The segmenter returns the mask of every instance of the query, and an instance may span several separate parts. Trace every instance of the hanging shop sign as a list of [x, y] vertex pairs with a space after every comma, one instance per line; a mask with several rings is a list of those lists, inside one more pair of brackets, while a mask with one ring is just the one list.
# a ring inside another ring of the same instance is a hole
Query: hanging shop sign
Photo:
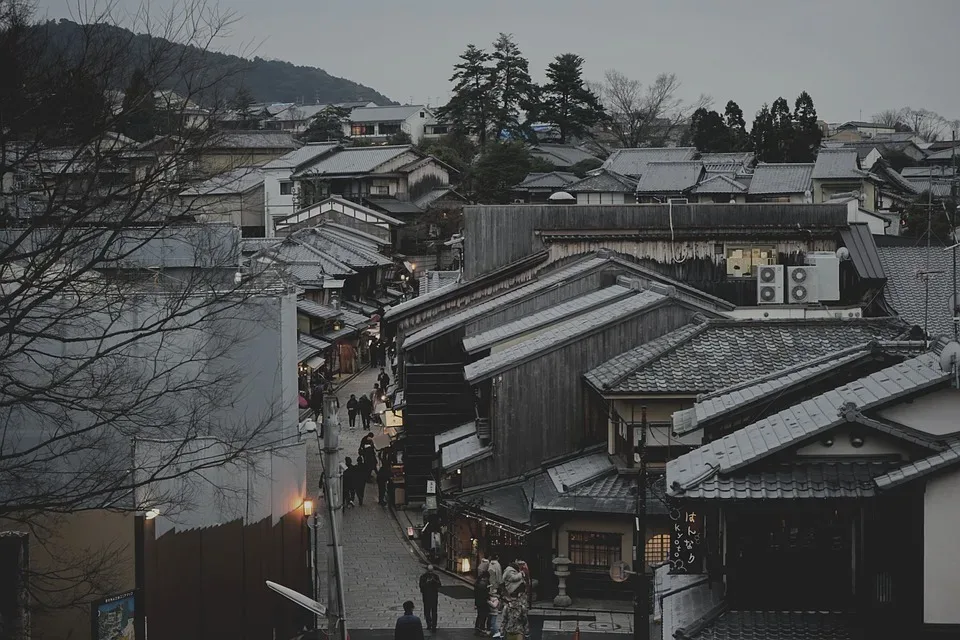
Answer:
[[671, 542], [669, 558], [670, 573], [677, 574], [695, 574], [701, 572], [702, 526], [701, 516], [699, 512], [677, 508], [671, 509], [670, 516], [672, 528], [671, 533]]

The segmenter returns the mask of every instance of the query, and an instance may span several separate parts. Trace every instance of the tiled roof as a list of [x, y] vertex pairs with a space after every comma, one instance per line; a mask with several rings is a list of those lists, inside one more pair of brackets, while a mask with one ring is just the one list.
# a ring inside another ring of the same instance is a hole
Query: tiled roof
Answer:
[[228, 195], [244, 193], [262, 185], [264, 181], [263, 173], [258, 168], [248, 167], [242, 167], [221, 174], [199, 184], [188, 188], [181, 192], [180, 196], [219, 195]]
[[322, 339], [331, 343], [331, 344], [344, 337], [355, 335], [357, 332], [357, 328], [345, 324], [341, 329], [331, 331], [323, 335]]
[[681, 630], [674, 635], [681, 640], [693, 639], [700, 640], [859, 640], [861, 636], [857, 618], [852, 615], [838, 613], [820, 612], [744, 611], [724, 611], [714, 620], [691, 633], [687, 633]]
[[864, 279], [882, 280], [887, 277], [878, 253], [878, 249], [868, 225], [864, 223], [851, 223], [848, 228], [841, 231], [841, 239], [850, 253], [850, 257], [860, 277]]
[[414, 204], [421, 209], [425, 210], [435, 202], [442, 200], [449, 197], [453, 200], [460, 201], [467, 200], [451, 186], [444, 186], [427, 192], [413, 200]]
[[336, 142], [323, 142], [319, 143], [309, 143], [274, 160], [263, 165], [263, 169], [294, 169], [301, 165], [329, 152], [340, 145]]
[[315, 318], [327, 320], [336, 318], [342, 315], [341, 311], [332, 307], [319, 304], [310, 300], [297, 300], [297, 310], [305, 315]]
[[370, 325], [371, 321], [369, 317], [359, 313], [357, 313], [347, 309], [341, 309], [341, 318], [344, 324], [358, 328], [364, 328]]
[[[926, 156], [925, 160], [929, 162], [948, 161], [952, 160], [954, 152], [953, 148], [946, 148], [941, 150], [931, 153]], [[960, 148], [958, 148], [956, 152], [956, 156], [960, 156]]]
[[301, 145], [290, 133], [274, 131], [261, 131], [232, 131], [218, 132], [208, 145], [209, 149], [298, 149]]
[[535, 313], [464, 339], [463, 344], [465, 352], [472, 353], [489, 348], [498, 343], [517, 338], [522, 335], [581, 314], [632, 294], [630, 289], [619, 285], [613, 285], [557, 305], [548, 309]]
[[579, 180], [577, 176], [571, 173], [555, 171], [547, 173], [531, 173], [526, 176], [523, 181], [513, 188], [519, 190], [528, 189], [545, 189], [562, 188]]
[[580, 162], [587, 160], [600, 160], [595, 156], [572, 145], [550, 144], [538, 144], [531, 147], [529, 151], [531, 156], [543, 159], [556, 167], [569, 167]]
[[390, 214], [419, 214], [424, 212], [414, 203], [407, 201], [398, 200], [394, 198], [366, 198], [368, 204], [383, 210]]
[[684, 499], [729, 499], [733, 500], [754, 499], [789, 499], [856, 498], [872, 497], [876, 492], [874, 478], [887, 472], [898, 463], [894, 461], [870, 461], [858, 459], [849, 461], [805, 461], [777, 464], [755, 470], [745, 470], [729, 475], [715, 475], [683, 492]]
[[815, 179], [862, 179], [866, 174], [859, 168], [858, 154], [856, 149], [840, 148], [821, 148], [818, 153], [812, 176]]
[[[953, 293], [953, 251], [944, 251], [940, 248], [927, 249], [921, 246], [877, 247], [877, 252], [887, 279], [884, 295], [888, 304], [906, 322], [926, 329], [931, 336], [953, 336], [953, 314], [948, 302]], [[960, 270], [960, 256], [957, 260]]]
[[754, 170], [748, 192], [753, 195], [802, 194], [806, 191], [812, 190], [812, 175], [814, 168], [814, 163], [786, 163], [774, 164], [760, 163]]
[[960, 441], [953, 441], [946, 450], [938, 452], [931, 456], [908, 464], [888, 472], [875, 478], [876, 485], [882, 489], [890, 489], [900, 485], [954, 465], [960, 462]]
[[942, 179], [938, 179], [935, 174], [932, 183], [929, 177], [921, 176], [912, 176], [907, 179], [918, 193], [925, 193], [930, 191], [935, 198], [946, 198], [950, 197], [952, 193], [951, 186], [948, 180]]
[[319, 353], [321, 351], [314, 346], [313, 346], [306, 343], [301, 340], [298, 340], [298, 363], [300, 363]]
[[746, 382], [719, 390], [698, 398], [697, 403], [689, 409], [677, 411], [673, 415], [673, 430], [676, 435], [683, 435], [703, 427], [708, 423], [733, 411], [782, 393], [788, 389], [804, 383], [811, 379], [850, 363], [860, 360], [871, 352], [869, 344], [858, 345], [759, 377]]
[[601, 451], [572, 459], [553, 466], [548, 469], [548, 475], [558, 492], [564, 492], [572, 490], [611, 472], [616, 470], [606, 451]]
[[312, 347], [320, 351], [325, 350], [331, 346], [331, 343], [327, 341], [308, 334], [299, 334], [298, 340], [304, 344]]
[[708, 392], [750, 380], [792, 365], [876, 340], [893, 339], [903, 330], [889, 319], [855, 320], [811, 319], [807, 320], [712, 320], [700, 325], [688, 325], [608, 361], [587, 374], [587, 379], [604, 393], [619, 394], [676, 393], [693, 394]]
[[952, 174], [952, 168], [939, 166], [916, 166], [914, 167], [905, 167], [899, 172], [903, 177], [911, 180], [915, 178], [926, 179], [932, 176], [934, 178], [941, 178], [945, 177], [949, 178]]
[[642, 290], [633, 295], [569, 321], [562, 323], [541, 334], [512, 346], [476, 362], [466, 365], [465, 370], [465, 377], [468, 382], [474, 383], [510, 369], [562, 346], [568, 342], [606, 326], [622, 321], [665, 300], [664, 295], [648, 290]]
[[565, 190], [571, 193], [584, 193], [588, 192], [601, 193], [634, 193], [636, 189], [637, 181], [628, 177], [620, 175], [608, 170], [601, 170], [593, 175], [589, 175], [582, 179], [567, 186]]
[[388, 215], [339, 196], [331, 196], [321, 202], [315, 203], [295, 213], [285, 217], [276, 222], [278, 230], [314, 219], [322, 219], [321, 216], [329, 210], [343, 212], [348, 216], [368, 223], [377, 224], [382, 222], [392, 226], [403, 226], [405, 223]]
[[714, 175], [699, 183], [693, 190], [693, 193], [704, 194], [740, 194], [747, 191], [747, 185], [725, 175]]
[[684, 161], [680, 162], [652, 162], [648, 163], [637, 185], [637, 193], [683, 192], [695, 186], [704, 172], [703, 164], [698, 161]]
[[458, 282], [462, 274], [460, 271], [427, 271], [419, 281], [419, 294], [423, 295], [435, 290]]
[[907, 360], [797, 404], [683, 455], [667, 463], [667, 484], [670, 495], [677, 495], [698, 485], [714, 475], [727, 475], [756, 461], [786, 448], [810, 439], [847, 421], [843, 410], [848, 403], [852, 403], [860, 413], [883, 406], [915, 393], [949, 380], [951, 373], [941, 370], [938, 353], [932, 351]]
[[375, 122], [387, 122], [404, 121], [421, 111], [426, 112], [425, 115], [429, 113], [424, 105], [403, 105], [399, 106], [357, 107], [351, 112], [349, 120], [354, 123]]
[[752, 152], [708, 152], [706, 153], [701, 153], [699, 157], [700, 161], [706, 165], [722, 165], [747, 166], [752, 163], [756, 155]]
[[692, 160], [698, 151], [693, 147], [662, 147], [660, 148], [632, 148], [615, 150], [602, 165], [603, 169], [609, 170], [621, 175], [637, 178], [644, 173], [646, 165], [651, 162], [679, 162]]
[[[635, 514], [637, 505], [636, 490], [637, 474], [618, 474], [615, 470], [606, 472], [599, 476], [565, 492], [558, 492], [557, 495], [535, 496], [534, 509], [538, 511], [558, 511], [562, 512]], [[664, 515], [668, 513], [665, 502], [648, 480], [646, 495], [646, 515]]]
[[445, 470], [450, 470], [459, 466], [468, 461], [472, 460], [490, 448], [484, 446], [477, 434], [476, 422], [470, 422], [435, 436], [435, 450], [441, 454], [441, 467]]
[[[525, 284], [511, 289], [504, 293], [481, 303], [473, 304], [458, 312], [445, 317], [406, 337], [402, 347], [408, 349], [417, 346], [501, 307], [509, 305], [550, 287], [569, 278], [588, 271], [603, 264], [605, 260], [591, 255], [588, 259], [575, 262]], [[435, 291], [426, 295], [436, 295]]]
[[332, 153], [302, 167], [292, 176], [295, 178], [323, 174], [360, 174], [374, 172], [377, 167], [404, 154], [416, 150], [412, 145], [356, 147], [337, 150]]
[[300, 230], [288, 236], [349, 266], [354, 269], [381, 266], [389, 266], [393, 264], [392, 260], [381, 254], [364, 243], [354, 242], [345, 235], [328, 229], [323, 225], [316, 227]]

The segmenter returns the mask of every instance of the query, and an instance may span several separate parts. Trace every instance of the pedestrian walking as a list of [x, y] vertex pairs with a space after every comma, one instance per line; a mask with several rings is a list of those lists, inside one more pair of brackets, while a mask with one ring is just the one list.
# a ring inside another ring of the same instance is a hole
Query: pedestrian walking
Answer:
[[354, 481], [355, 469], [351, 457], [346, 457], [344, 461], [345, 466], [342, 472], [342, 482], [343, 506], [354, 506]]
[[382, 390], [385, 395], [390, 383], [390, 379], [389, 375], [385, 371], [385, 369], [381, 366], [379, 375], [377, 379], [381, 390]]
[[503, 571], [500, 563], [498, 554], [494, 553], [489, 556], [489, 562], [488, 569], [490, 577], [490, 582], [491, 590], [495, 593], [499, 593], [502, 580]]
[[524, 640], [528, 628], [526, 586], [519, 569], [511, 571], [512, 567], [508, 567], [504, 572], [503, 588], [504, 592], [503, 604], [500, 622], [500, 631], [507, 640]]
[[313, 412], [315, 422], [319, 422], [321, 416], [323, 411], [323, 400], [324, 392], [322, 384], [316, 384], [313, 389], [309, 401], [310, 407]]
[[361, 440], [358, 449], [358, 462], [365, 470], [364, 477], [364, 482], [369, 481], [371, 473], [376, 471], [377, 464], [376, 457], [376, 449], [373, 440], [374, 436], [373, 432], [368, 432]]
[[382, 460], [381, 465], [377, 473], [378, 495], [378, 503], [382, 506], [386, 506], [388, 503], [388, 486], [391, 476], [391, 472], [390, 467], [386, 460]]
[[395, 630], [395, 640], [424, 640], [423, 626], [420, 618], [413, 614], [414, 608], [414, 603], [409, 600], [403, 603], [404, 615], [399, 617], [396, 623]]
[[439, 576], [435, 573], [433, 565], [428, 565], [426, 571], [419, 577], [419, 586], [422, 596], [424, 607], [424, 614], [426, 621], [427, 629], [433, 631], [437, 631], [438, 603], [439, 590], [441, 583]]
[[479, 576], [474, 587], [474, 599], [477, 612], [475, 623], [475, 634], [486, 636], [490, 634], [487, 630], [490, 609], [489, 604], [489, 571], [484, 571]]
[[349, 425], [350, 430], [356, 428], [356, 421], [359, 408], [359, 404], [355, 394], [351, 394], [346, 406], [348, 411]]
[[365, 430], [369, 430], [370, 421], [370, 417], [373, 407], [371, 400], [367, 395], [362, 395], [358, 401], [358, 409], [362, 424], [362, 428]]

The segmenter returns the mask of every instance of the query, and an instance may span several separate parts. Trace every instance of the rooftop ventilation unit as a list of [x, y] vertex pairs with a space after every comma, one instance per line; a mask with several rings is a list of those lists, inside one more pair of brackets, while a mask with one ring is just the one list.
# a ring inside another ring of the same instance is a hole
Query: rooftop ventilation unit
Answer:
[[819, 302], [818, 287], [818, 267], [808, 266], [787, 267], [787, 299], [789, 304], [809, 304]]
[[757, 296], [758, 304], [766, 305], [775, 304], [782, 304], [784, 300], [784, 269], [783, 265], [761, 265], [757, 271]]

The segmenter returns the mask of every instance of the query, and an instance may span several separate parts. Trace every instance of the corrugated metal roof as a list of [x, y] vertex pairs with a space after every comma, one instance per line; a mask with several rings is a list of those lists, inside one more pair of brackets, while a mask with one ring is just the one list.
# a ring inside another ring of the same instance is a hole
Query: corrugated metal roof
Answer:
[[696, 156], [697, 150], [693, 147], [663, 147], [659, 148], [632, 148], [615, 150], [602, 165], [603, 169], [609, 170], [621, 175], [637, 178], [642, 175], [647, 164], [651, 162], [679, 162], [691, 160]]
[[481, 350], [488, 349], [494, 345], [581, 314], [631, 294], [631, 289], [618, 285], [614, 285], [588, 294], [486, 331], [463, 339], [463, 348], [468, 353], [474, 353]]
[[871, 353], [870, 344], [866, 343], [810, 360], [743, 383], [722, 389], [698, 398], [697, 403], [691, 408], [675, 412], [672, 417], [674, 434], [682, 435], [704, 427], [708, 423], [736, 410], [782, 393], [787, 389], [803, 384], [813, 378], [861, 359]]
[[679, 629], [675, 635], [679, 638], [705, 640], [859, 640], [863, 637], [859, 618], [851, 614], [833, 613], [813, 611], [808, 612], [794, 611], [729, 611], [718, 611], [718, 617], [706, 624], [698, 624], [696, 629], [688, 633]]
[[776, 164], [760, 163], [753, 171], [748, 193], [752, 195], [772, 195], [801, 194], [812, 189], [812, 176], [815, 164], [809, 163], [784, 163]]
[[879, 256], [877, 247], [867, 223], [851, 223], [849, 228], [841, 231], [841, 238], [845, 246], [850, 252], [850, 257], [861, 278], [868, 279], [883, 279], [887, 277]]
[[376, 168], [406, 153], [416, 151], [413, 145], [356, 147], [337, 150], [317, 160], [304, 166], [293, 174], [293, 178], [324, 174], [361, 174], [374, 172]]
[[877, 340], [893, 340], [902, 332], [904, 328], [888, 319], [839, 320], [835, 319], [790, 319], [786, 320], [710, 320], [700, 325], [688, 325], [604, 363], [587, 374], [587, 379], [605, 394], [653, 394], [662, 393], [699, 394], [742, 383], [801, 362], [828, 355], [844, 349]]
[[188, 188], [181, 192], [179, 196], [220, 195], [230, 195], [244, 193], [262, 185], [264, 181], [263, 174], [258, 168], [244, 167], [223, 173], [197, 185]]
[[648, 163], [637, 185], [637, 193], [668, 193], [683, 192], [696, 186], [704, 172], [703, 164], [699, 161], [684, 161], [682, 162], [652, 162]]
[[358, 107], [352, 110], [349, 120], [353, 123], [388, 122], [404, 121], [422, 111], [425, 112], [425, 116], [430, 115], [428, 109], [423, 105], [402, 105], [397, 106]]
[[797, 404], [683, 455], [667, 463], [667, 487], [670, 495], [677, 495], [698, 485], [714, 475], [727, 475], [767, 456], [815, 437], [846, 422], [845, 405], [851, 402], [860, 413], [892, 403], [904, 397], [950, 380], [951, 374], [941, 369], [938, 354], [931, 351], [892, 366]]
[[813, 179], [862, 179], [865, 174], [860, 168], [857, 150], [846, 148], [821, 148], [818, 153], [812, 176]]
[[465, 379], [472, 384], [512, 368], [560, 347], [569, 341], [609, 325], [620, 322], [627, 318], [666, 300], [666, 296], [645, 289], [633, 295], [556, 326], [545, 332], [471, 364], [465, 366]]
[[297, 310], [306, 315], [314, 318], [326, 320], [334, 319], [343, 315], [340, 310], [308, 300], [297, 300]]
[[[415, 347], [499, 308], [507, 306], [550, 287], [569, 278], [577, 276], [603, 264], [605, 259], [592, 256], [586, 259], [576, 262], [523, 285], [513, 288], [502, 294], [480, 303], [471, 305], [461, 311], [445, 317], [424, 328], [407, 336], [402, 345], [403, 349], [410, 349]], [[427, 295], [436, 295], [435, 291]]]
[[880, 489], [890, 489], [927, 475], [952, 466], [960, 462], [960, 441], [953, 441], [946, 450], [938, 452], [931, 456], [915, 461], [876, 477], [874, 481]]
[[530, 189], [547, 189], [562, 188], [579, 180], [575, 174], [555, 171], [547, 173], [531, 173], [526, 176], [523, 181], [513, 188], [517, 190]]
[[567, 186], [565, 190], [571, 193], [635, 193], [637, 181], [628, 177], [620, 175], [608, 170], [601, 170], [597, 173], [586, 177]]
[[338, 147], [340, 143], [334, 142], [322, 142], [320, 143], [309, 143], [274, 160], [263, 165], [263, 169], [294, 169], [303, 164], [332, 151]]
[[[884, 295], [888, 303], [904, 321], [926, 329], [931, 336], [953, 336], [953, 313], [949, 306], [949, 300], [953, 293], [954, 252], [935, 247], [929, 250], [921, 246], [890, 246], [876, 249], [878, 256], [887, 279]], [[960, 273], [960, 258], [958, 258], [958, 273]]]
[[740, 194], [747, 191], [746, 185], [726, 175], [714, 175], [699, 183], [693, 190], [693, 193], [704, 194]]

